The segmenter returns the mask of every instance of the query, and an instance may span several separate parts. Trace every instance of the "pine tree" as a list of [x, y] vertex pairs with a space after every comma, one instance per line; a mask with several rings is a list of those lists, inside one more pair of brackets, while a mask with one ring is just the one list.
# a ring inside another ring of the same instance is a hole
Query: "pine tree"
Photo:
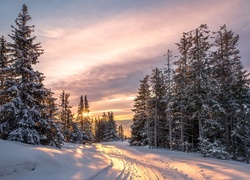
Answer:
[[64, 92], [64, 89], [63, 91], [59, 96], [60, 103], [59, 104], [59, 119], [62, 123], [62, 132], [66, 142], [69, 142], [71, 138], [71, 132], [73, 120], [73, 114], [71, 110], [72, 106], [69, 105], [69, 100], [70, 94]]
[[[189, 141], [193, 144], [194, 144], [194, 140], [192, 136], [190, 140], [188, 137], [188, 123], [191, 109], [189, 108], [188, 107], [188, 100], [187, 87], [189, 86], [190, 82], [190, 69], [188, 55], [189, 50], [192, 44], [191, 45], [191, 40], [187, 33], [183, 33], [183, 35], [179, 43], [175, 44], [179, 47], [178, 48], [180, 54], [178, 60], [173, 63], [177, 66], [175, 73], [173, 77], [174, 83], [173, 92], [175, 95], [172, 100], [173, 118], [173, 134], [174, 144], [176, 144], [174, 148], [179, 149], [180, 149], [185, 152], [185, 142]], [[190, 133], [191, 135], [194, 133]]]
[[[248, 110], [250, 106], [249, 105], [249, 82], [248, 75], [244, 69], [242, 65], [240, 60], [239, 51], [237, 48], [239, 37], [232, 32], [227, 30], [226, 25], [223, 25], [218, 32], [214, 32], [215, 36], [215, 40], [214, 44], [217, 49], [214, 55], [214, 68], [215, 70], [213, 76], [218, 80], [219, 84], [218, 89], [220, 89], [220, 93], [218, 97], [219, 101], [222, 103], [223, 113], [221, 117], [220, 122], [224, 124], [224, 132], [222, 140], [226, 147], [228, 152], [233, 153], [234, 158], [237, 159], [237, 155], [241, 155], [248, 156], [247, 145], [249, 148], [249, 136], [248, 132], [249, 126]], [[238, 144], [244, 144], [244, 148], [238, 148], [243, 147]]]
[[189, 103], [192, 104], [193, 113], [192, 114], [192, 119], [195, 121], [193, 122], [198, 124], [198, 134], [194, 134], [201, 142], [203, 139], [203, 124], [206, 118], [206, 117], [203, 116], [202, 112], [202, 108], [207, 106], [207, 92], [208, 94], [207, 87], [207, 82], [208, 74], [207, 70], [208, 50], [209, 50], [211, 46], [208, 40], [209, 36], [209, 32], [208, 27], [204, 24], [201, 25], [201, 26], [194, 30], [188, 33], [191, 38], [191, 41], [192, 45], [189, 50], [188, 57], [191, 71], [190, 72], [190, 77], [191, 83], [188, 87], [188, 91], [191, 95], [189, 98]]
[[83, 133], [79, 126], [78, 122], [73, 121], [71, 125], [70, 133], [70, 137], [69, 142], [74, 143], [82, 144], [83, 142], [83, 138], [84, 140], [85, 133]]
[[102, 116], [102, 118], [98, 117], [95, 121], [95, 142], [100, 142], [104, 140], [104, 133], [107, 120], [107, 114], [106, 116], [105, 111]]
[[104, 141], [108, 142], [111, 141], [115, 141], [119, 140], [119, 137], [117, 133], [117, 126], [115, 121], [114, 118], [113, 112], [108, 112], [108, 120], [106, 122], [104, 133]]
[[92, 143], [93, 139], [92, 129], [91, 124], [90, 113], [90, 109], [88, 108], [90, 108], [87, 97], [85, 94], [84, 102], [83, 117], [83, 131], [85, 132], [86, 136], [86, 141], [90, 143]]
[[105, 112], [104, 112], [101, 118], [98, 117], [98, 120], [96, 122], [96, 132], [95, 130], [96, 134], [95, 137], [96, 137], [95, 141], [98, 142], [106, 141], [105, 140], [105, 136], [106, 128], [108, 120], [108, 117]]
[[122, 125], [119, 125], [118, 128], [118, 135], [120, 138], [122, 142], [124, 139], [124, 130]]
[[154, 114], [154, 118], [152, 119], [151, 117], [151, 124], [154, 124], [153, 127], [152, 133], [154, 138], [153, 137], [153, 142], [154, 148], [155, 148], [159, 147], [157, 146], [166, 147], [166, 140], [165, 142], [168, 132], [168, 128], [165, 122], [166, 117], [165, 114], [166, 104], [164, 100], [166, 93], [165, 77], [163, 71], [158, 69], [159, 68], [156, 68], [152, 70], [152, 74], [150, 79], [152, 91], [151, 107], [153, 107], [152, 111], [154, 111], [149, 114]]
[[81, 95], [79, 105], [78, 104], [77, 118], [76, 119], [79, 124], [80, 129], [83, 131], [84, 119], [84, 114], [83, 116], [84, 110], [83, 98]]
[[0, 94], [0, 105], [6, 103], [4, 102], [8, 101], [8, 97], [6, 97], [2, 94], [3, 92], [6, 88], [7, 81], [11, 76], [11, 71], [9, 67], [10, 67], [11, 62], [9, 56], [10, 51], [8, 47], [8, 45], [4, 37], [2, 35], [0, 38]]
[[173, 129], [172, 127], [173, 111], [173, 97], [172, 99], [173, 93], [173, 77], [174, 71], [171, 67], [170, 61], [172, 57], [173, 56], [172, 51], [168, 50], [167, 55], [167, 66], [164, 70], [165, 75], [166, 79], [165, 81], [166, 87], [167, 93], [166, 91], [166, 96], [164, 97], [164, 101], [165, 101], [167, 105], [167, 109], [165, 111], [167, 119], [166, 125], [167, 124], [169, 128], [168, 127], [169, 134], [167, 139], [169, 142], [169, 147], [172, 151], [173, 147], [173, 137], [172, 133]]
[[[9, 81], [11, 78], [11, 76], [12, 72], [10, 68], [10, 63], [11, 65], [9, 54], [10, 50], [9, 49], [6, 41], [4, 37], [2, 35], [0, 38], [0, 109], [2, 105], [8, 102], [9, 100], [8, 94], [6, 92], [8, 85]], [[2, 114], [3, 116], [0, 120], [0, 124], [2, 124], [3, 123], [5, 118], [4, 116], [9, 116], [6, 114]], [[0, 128], [0, 137], [4, 138], [4, 135], [3, 130], [4, 129]]]
[[9, 80], [6, 88], [3, 93], [10, 98], [9, 101], [2, 105], [0, 109], [0, 116], [3, 118], [0, 126], [3, 133], [3, 137], [9, 140], [18, 141], [31, 144], [51, 144], [52, 139], [48, 135], [48, 131], [45, 133], [46, 130], [50, 130], [49, 125], [50, 121], [44, 113], [48, 107], [44, 100], [49, 98], [50, 94], [49, 90], [45, 88], [43, 84], [44, 76], [40, 72], [33, 70], [33, 65], [37, 64], [39, 56], [43, 53], [40, 43], [33, 43], [36, 37], [31, 35], [34, 30], [34, 26], [29, 26], [27, 23], [31, 20], [31, 16], [29, 15], [27, 6], [24, 4], [16, 20], [16, 27], [12, 26], [12, 34], [8, 36], [14, 41], [9, 44], [10, 54], [12, 61], [10, 68], [14, 74], [13, 78]]
[[44, 104], [46, 108], [44, 109], [43, 116], [48, 119], [48, 123], [46, 128], [42, 130], [45, 131], [42, 133], [46, 134], [47, 138], [43, 139], [40, 140], [42, 141], [46, 141], [42, 144], [48, 144], [52, 146], [61, 147], [63, 143], [64, 137], [61, 131], [61, 127], [62, 125], [61, 121], [59, 121], [57, 117], [58, 115], [58, 109], [56, 103], [56, 98], [53, 98], [53, 94], [49, 89], [49, 94], [47, 99], [44, 99]]
[[[5, 93], [8, 85], [8, 83], [12, 76], [12, 72], [10, 68], [10, 64], [11, 64], [9, 56], [10, 49], [9, 51], [8, 45], [4, 37], [2, 35], [0, 38], [0, 106], [8, 102], [9, 100], [9, 98], [7, 94]], [[1, 125], [2, 118], [0, 119], [0, 123]], [[1, 129], [0, 132], [0, 138], [2, 133], [1, 134]]]
[[135, 113], [132, 121], [131, 130], [131, 134], [130, 145], [137, 145], [148, 144], [149, 139], [151, 139], [149, 132], [149, 121], [147, 111], [147, 105], [150, 98], [150, 92], [149, 77], [148, 75], [142, 80], [140, 80], [140, 86], [138, 90], [138, 94], [134, 100], [134, 109], [131, 110]]

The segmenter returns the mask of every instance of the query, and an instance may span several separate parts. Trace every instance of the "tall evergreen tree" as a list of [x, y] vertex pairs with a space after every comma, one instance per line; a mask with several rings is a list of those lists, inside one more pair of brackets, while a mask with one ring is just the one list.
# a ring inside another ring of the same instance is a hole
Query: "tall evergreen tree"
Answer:
[[191, 84], [188, 87], [188, 91], [191, 95], [189, 98], [189, 104], [192, 104], [193, 113], [192, 114], [192, 119], [195, 121], [193, 122], [198, 124], [198, 134], [194, 134], [195, 138], [199, 138], [201, 142], [203, 138], [203, 124], [206, 118], [206, 117], [203, 116], [202, 111], [202, 107], [208, 106], [207, 105], [207, 97], [208, 89], [207, 91], [208, 83], [207, 85], [208, 79], [207, 63], [208, 59], [208, 50], [209, 50], [211, 46], [208, 40], [209, 36], [209, 32], [208, 27], [204, 24], [201, 25], [201, 26], [194, 30], [188, 33], [191, 38], [191, 41], [192, 45], [189, 50], [188, 56], [189, 60], [190, 68], [191, 68], [190, 75]]
[[169, 134], [167, 138], [169, 147], [172, 151], [173, 147], [173, 136], [172, 134], [173, 130], [172, 126], [173, 122], [173, 97], [173, 77], [174, 71], [171, 66], [170, 62], [173, 56], [172, 51], [168, 50], [167, 55], [167, 66], [164, 70], [165, 75], [166, 79], [165, 81], [166, 87], [166, 95], [164, 98], [165, 103], [166, 101], [167, 106], [165, 111], [167, 119], [166, 123], [168, 126], [168, 128]]
[[96, 119], [95, 124], [95, 142], [99, 142], [104, 141], [104, 134], [106, 125], [108, 118], [108, 117], [105, 112], [104, 112], [101, 118], [99, 117]]
[[[227, 30], [226, 25], [220, 27], [220, 31], [214, 32], [215, 36], [215, 40], [214, 45], [217, 49], [214, 55], [214, 71], [213, 75], [218, 81], [218, 89], [220, 89], [220, 93], [218, 97], [219, 100], [222, 104], [223, 112], [224, 112], [221, 116], [220, 122], [224, 124], [224, 133], [222, 138], [223, 142], [226, 146], [227, 150], [234, 155], [236, 159], [238, 154], [247, 156], [247, 147], [249, 143], [249, 136], [248, 132], [249, 124], [249, 116], [247, 116], [249, 107], [249, 80], [247, 72], [244, 69], [241, 63], [241, 59], [239, 55], [239, 51], [237, 48], [239, 37], [232, 32]], [[245, 144], [244, 148], [240, 148], [239, 144]]]
[[31, 35], [34, 30], [34, 26], [29, 26], [27, 23], [31, 20], [31, 16], [29, 15], [27, 6], [24, 4], [16, 20], [16, 27], [12, 26], [12, 34], [8, 36], [14, 41], [9, 44], [11, 52], [11, 58], [13, 62], [10, 67], [15, 76], [9, 81], [5, 91], [3, 93], [11, 99], [7, 103], [3, 104], [0, 109], [0, 115], [2, 118], [1, 128], [4, 133], [4, 138], [15, 141], [19, 141], [31, 144], [40, 144], [46, 142], [46, 144], [50, 144], [51, 140], [48, 136], [48, 132], [44, 133], [46, 128], [48, 130], [49, 119], [42, 114], [48, 107], [44, 100], [50, 96], [49, 90], [45, 88], [43, 84], [44, 76], [40, 72], [33, 70], [33, 65], [37, 64], [39, 56], [43, 53], [40, 43], [33, 43], [36, 37]]
[[84, 101], [83, 117], [83, 131], [85, 132], [86, 136], [86, 141], [91, 143], [93, 141], [93, 137], [91, 124], [90, 113], [90, 109], [88, 108], [90, 108], [87, 97], [85, 94]]
[[83, 129], [84, 121], [84, 113], [83, 115], [84, 111], [83, 96], [81, 96], [80, 99], [79, 106], [78, 104], [77, 119], [78, 124], [79, 122], [80, 129], [84, 130]]
[[142, 80], [140, 80], [140, 86], [138, 90], [138, 94], [134, 100], [134, 109], [131, 110], [135, 113], [132, 121], [131, 130], [131, 134], [130, 145], [137, 145], [148, 144], [149, 139], [151, 139], [149, 132], [149, 121], [147, 111], [147, 105], [150, 98], [150, 92], [149, 77], [148, 75]]
[[[10, 51], [8, 47], [7, 43], [4, 37], [2, 35], [0, 38], [0, 89], [2, 92], [5, 88], [5, 85], [3, 84], [5, 84], [7, 79], [9, 75], [8, 72], [9, 74], [10, 60], [9, 55]], [[0, 102], [3, 103], [5, 101], [1, 95], [1, 99]]]
[[85, 143], [85, 141], [83, 142], [84, 137], [85, 139], [85, 133], [83, 133], [77, 121], [73, 121], [71, 124], [70, 133], [70, 137], [69, 142], [73, 143], [77, 143], [80, 144]]
[[[3, 93], [5, 92], [7, 87], [8, 81], [11, 77], [12, 72], [10, 68], [10, 64], [11, 64], [9, 55], [10, 51], [8, 47], [8, 45], [4, 37], [2, 35], [0, 38], [0, 106], [5, 103], [8, 102], [9, 99], [7, 95]], [[1, 118], [0, 120], [1, 122]]]
[[122, 125], [119, 125], [118, 128], [118, 135], [120, 138], [122, 142], [124, 139], [124, 130]]
[[183, 35], [179, 43], [177, 43], [178, 49], [180, 54], [178, 60], [173, 63], [177, 66], [173, 79], [174, 79], [174, 90], [173, 90], [175, 95], [172, 100], [173, 102], [173, 113], [174, 117], [173, 119], [174, 123], [173, 130], [173, 135], [175, 140], [174, 144], [176, 144], [177, 148], [182, 150], [183, 152], [185, 149], [185, 142], [190, 141], [191, 143], [195, 143], [192, 137], [189, 141], [187, 134], [188, 120], [190, 116], [190, 110], [187, 105], [188, 105], [188, 100], [187, 87], [189, 86], [190, 82], [189, 75], [190, 77], [190, 70], [188, 54], [189, 50], [190, 49], [192, 45], [191, 40], [187, 33], [183, 33]]
[[116, 120], [115, 122], [113, 112], [108, 112], [108, 121], [107, 119], [106, 124], [104, 132], [104, 141], [116, 141], [120, 139], [117, 133], [117, 129]]
[[63, 91], [59, 96], [59, 101], [60, 99], [59, 106], [59, 119], [62, 123], [62, 132], [66, 142], [69, 142], [71, 138], [71, 131], [73, 120], [73, 114], [71, 110], [72, 106], [69, 105], [69, 100], [70, 94], [64, 92], [64, 89]]
[[153, 107], [152, 112], [149, 114], [154, 114], [154, 117], [149, 119], [151, 119], [151, 123], [149, 124], [153, 124], [153, 128], [151, 131], [153, 135], [153, 144], [155, 148], [159, 146], [164, 147], [166, 147], [167, 144], [165, 140], [168, 134], [168, 128], [166, 122], [165, 110], [166, 108], [166, 103], [164, 100], [164, 98], [166, 94], [166, 90], [165, 77], [163, 71], [158, 68], [156, 68], [152, 70], [152, 74], [150, 79], [152, 91], [151, 107]]
[[43, 129], [43, 134], [47, 134], [45, 135], [49, 138], [41, 139], [41, 141], [46, 141], [42, 144], [48, 144], [52, 146], [61, 147], [61, 146], [63, 143], [64, 137], [61, 131], [62, 124], [60, 120], [56, 117], [58, 117], [58, 108], [55, 102], [56, 102], [56, 98], [53, 97], [54, 92], [53, 94], [49, 89], [48, 93], [49, 92], [48, 96], [46, 99], [45, 98], [43, 103], [45, 104], [46, 108], [43, 113], [43, 117], [48, 119], [48, 123], [46, 128]]

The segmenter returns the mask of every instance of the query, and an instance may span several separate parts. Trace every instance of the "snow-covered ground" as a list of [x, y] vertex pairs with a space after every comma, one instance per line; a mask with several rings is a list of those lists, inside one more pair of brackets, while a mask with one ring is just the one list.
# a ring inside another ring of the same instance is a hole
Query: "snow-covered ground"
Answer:
[[171, 151], [164, 149], [149, 149], [146, 147], [132, 147], [126, 142], [117, 142], [88, 145], [65, 144], [62, 149], [57, 149], [49, 147], [27, 145], [22, 143], [0, 140], [0, 180], [60, 180], [78, 180], [91, 179], [95, 180], [130, 179], [140, 179], [144, 180], [149, 179], [199, 179], [233, 179], [237, 180], [244, 179], [250, 179], [250, 165], [239, 162], [204, 158], [198, 154], [192, 153], [186, 153]]

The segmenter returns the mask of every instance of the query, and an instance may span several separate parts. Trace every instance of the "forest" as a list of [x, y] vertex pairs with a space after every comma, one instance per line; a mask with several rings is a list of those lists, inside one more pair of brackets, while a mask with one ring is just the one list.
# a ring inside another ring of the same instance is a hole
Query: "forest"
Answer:
[[[202, 24], [197, 28], [188, 32], [184, 32], [177, 45], [179, 54], [174, 55], [171, 50], [166, 51], [166, 65], [152, 69], [151, 75], [146, 75], [140, 82], [137, 95], [134, 100], [133, 111], [134, 115], [132, 120], [130, 146], [136, 146], [149, 145], [150, 148], [164, 148], [186, 152], [199, 152], [205, 157], [213, 157], [224, 159], [244, 160], [249, 163], [250, 147], [250, 99], [249, 74], [244, 68], [241, 62], [240, 52], [238, 48], [239, 35], [228, 29], [226, 25], [221, 26], [218, 31], [210, 31], [206, 24]], [[15, 26], [11, 26], [12, 30], [9, 36], [12, 41], [8, 43], [2, 35], [0, 39], [0, 138], [13, 141], [18, 141], [30, 144], [55, 146], [60, 148], [64, 142], [77, 143], [87, 143], [120, 140], [124, 138], [122, 125], [117, 128], [113, 112], [104, 113], [100, 118], [90, 118], [90, 106], [86, 95], [80, 97], [77, 114], [72, 113], [69, 101], [70, 94], [63, 91], [57, 99], [51, 89], [47, 88], [43, 83], [45, 76], [34, 68], [44, 51], [39, 43], [35, 43], [36, 38], [33, 34], [34, 26], [27, 23], [32, 19], [25, 4], [15, 21]]]
[[123, 138], [123, 127], [119, 125], [119, 133], [117, 127], [113, 112], [104, 113], [101, 117], [90, 119], [90, 108], [87, 96], [83, 99], [81, 95], [76, 117], [73, 115], [69, 101], [70, 94], [64, 92], [60, 93], [59, 102], [53, 97], [54, 93], [42, 83], [46, 77], [40, 72], [35, 70], [34, 67], [38, 62], [38, 57], [44, 53], [40, 43], [35, 43], [36, 36], [31, 35], [34, 31], [34, 26], [27, 23], [32, 19], [28, 12], [28, 7], [24, 4], [21, 11], [15, 21], [16, 25], [11, 27], [13, 32], [9, 36], [13, 42], [7, 42], [3, 35], [0, 38], [0, 124], [0, 138], [13, 141], [17, 141], [29, 144], [40, 145], [46, 145], [55, 146], [60, 148], [64, 142], [79, 143], [90, 143], [95, 142], [119, 140]]
[[168, 50], [166, 56], [166, 64], [162, 67], [157, 67], [153, 69], [151, 74], [144, 77], [140, 82], [133, 109], [134, 115], [131, 127], [132, 133], [130, 145], [149, 145], [150, 149], [159, 147], [186, 152], [199, 152], [205, 157], [213, 157], [221, 159], [226, 159], [245, 160], [249, 164], [250, 142], [250, 99], [249, 74], [244, 68], [241, 62], [240, 52], [238, 48], [239, 35], [227, 29], [226, 25], [221, 26], [219, 30], [214, 32], [210, 30], [206, 24], [202, 24], [197, 28], [188, 32], [183, 33], [177, 45], [179, 54], [173, 55], [172, 50]]

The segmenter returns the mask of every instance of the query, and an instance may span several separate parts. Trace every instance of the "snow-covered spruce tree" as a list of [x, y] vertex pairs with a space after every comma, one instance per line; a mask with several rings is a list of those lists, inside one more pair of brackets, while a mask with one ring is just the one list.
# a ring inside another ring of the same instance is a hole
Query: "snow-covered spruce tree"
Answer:
[[[8, 77], [7, 73], [10, 66], [10, 60], [9, 55], [10, 51], [8, 47], [7, 42], [3, 36], [1, 36], [0, 39], [0, 90], [3, 90], [4, 88], [4, 84], [6, 80]], [[1, 104], [3, 101], [4, 100], [1, 100]]]
[[83, 97], [81, 94], [79, 105], [78, 104], [77, 118], [76, 119], [79, 124], [80, 128], [83, 129], [83, 114], [84, 106], [83, 101]]
[[117, 133], [117, 129], [116, 120], [115, 122], [113, 112], [108, 112], [108, 121], [107, 119], [106, 124], [104, 132], [104, 141], [108, 142], [113, 141], [118, 141], [120, 139]]
[[190, 78], [191, 82], [187, 89], [191, 95], [188, 103], [192, 104], [192, 119], [194, 119], [194, 123], [198, 124], [198, 133], [195, 138], [203, 139], [203, 136], [202, 122], [204, 120], [201, 114], [202, 105], [207, 102], [206, 101], [206, 97], [207, 93], [206, 88], [207, 79], [206, 65], [207, 57], [207, 53], [210, 47], [210, 45], [208, 41], [209, 36], [208, 32], [209, 33], [208, 29], [206, 25], [201, 25], [201, 26], [194, 30], [188, 33], [191, 39], [191, 41], [190, 41], [192, 45], [189, 50], [188, 54], [190, 70]]
[[249, 100], [250, 98], [250, 94], [248, 94], [248, 102], [242, 99], [242, 101], [238, 108], [236, 112], [236, 120], [234, 129], [232, 130], [232, 134], [234, 141], [232, 147], [234, 148], [233, 151], [236, 152], [234, 157], [237, 161], [237, 156], [242, 156], [244, 157], [247, 164], [249, 164], [250, 148], [250, 104]]
[[97, 142], [101, 142], [105, 141], [105, 137], [106, 131], [107, 123], [109, 119], [108, 115], [104, 112], [103, 113], [103, 114], [101, 118], [99, 116], [96, 122], [95, 129], [96, 129], [95, 132], [96, 133], [95, 136], [96, 137], [95, 141]]
[[83, 131], [85, 132], [86, 136], [86, 141], [90, 143], [92, 143], [93, 139], [92, 129], [91, 124], [90, 113], [90, 109], [88, 108], [90, 108], [87, 97], [85, 94], [84, 102], [83, 117]]
[[223, 25], [218, 32], [214, 32], [215, 36], [215, 40], [214, 45], [217, 49], [214, 55], [214, 59], [215, 63], [214, 68], [214, 72], [213, 76], [216, 78], [219, 83], [218, 89], [220, 89], [220, 93], [218, 98], [222, 105], [224, 112], [221, 116], [220, 122], [224, 125], [223, 143], [226, 147], [227, 151], [233, 154], [233, 156], [236, 160], [238, 155], [243, 156], [248, 156], [249, 141], [249, 114], [248, 116], [249, 108], [249, 80], [248, 75], [242, 66], [239, 54], [239, 50], [237, 48], [239, 37], [232, 32], [227, 30], [226, 25]]
[[45, 109], [43, 113], [43, 117], [48, 119], [48, 124], [46, 128], [42, 129], [42, 134], [46, 134], [45, 138], [41, 138], [42, 145], [43, 144], [48, 144], [52, 146], [61, 147], [61, 146], [63, 143], [64, 138], [62, 133], [61, 130], [62, 124], [57, 117], [58, 117], [58, 108], [55, 102], [56, 102], [56, 98], [52, 97], [54, 93], [49, 90], [48, 89], [48, 94], [47, 98], [43, 101], [47, 108]]
[[[204, 123], [208, 127], [215, 125], [212, 120], [210, 121], [212, 117], [208, 117], [210, 108], [208, 107], [212, 105], [209, 101], [211, 102], [212, 95], [208, 99], [208, 94], [211, 93], [210, 89], [209, 78], [210, 80], [209, 71], [209, 50], [211, 46], [209, 39], [209, 31], [207, 25], [203, 24], [196, 29], [188, 33], [191, 39], [191, 43], [192, 45], [189, 50], [188, 54], [190, 70], [190, 84], [187, 90], [188, 94], [190, 94], [189, 99], [189, 104], [192, 114], [192, 123], [195, 127], [194, 132], [192, 135], [194, 137], [194, 141], [199, 141], [198, 147], [202, 150], [206, 145], [203, 146], [203, 141], [207, 139], [206, 134], [204, 134]], [[208, 125], [208, 123], [213, 123], [213, 125]], [[195, 146], [198, 144], [194, 144]]]
[[164, 100], [166, 104], [166, 108], [165, 112], [166, 116], [166, 123], [168, 126], [169, 136], [168, 134], [167, 143], [168, 145], [171, 150], [173, 149], [173, 137], [172, 133], [173, 129], [172, 126], [173, 122], [173, 89], [174, 85], [173, 78], [174, 71], [171, 66], [170, 62], [173, 56], [172, 51], [168, 50], [167, 53], [167, 67], [164, 67], [164, 71], [166, 79], [165, 78], [166, 90], [166, 94], [164, 98]]
[[222, 115], [224, 114], [224, 110], [222, 105], [218, 98], [220, 91], [218, 81], [213, 76], [213, 71], [215, 70], [214, 66], [215, 66], [213, 59], [213, 53], [210, 53], [210, 56], [209, 61], [207, 61], [206, 67], [204, 71], [205, 73], [206, 71], [206, 85], [204, 86], [206, 94], [206, 98], [204, 103], [202, 104], [201, 111], [201, 115], [203, 118], [202, 127], [203, 137], [199, 144], [199, 148], [201, 152], [202, 155], [206, 157], [213, 157], [221, 159], [228, 159], [229, 155], [224, 144], [222, 142], [222, 136], [224, 129], [223, 125], [220, 120]]
[[95, 124], [95, 142], [100, 142], [104, 140], [104, 133], [106, 125], [106, 123], [108, 119], [106, 113], [104, 112], [101, 118], [99, 117], [96, 119]]
[[79, 128], [80, 131], [82, 135], [81, 134], [82, 139], [81, 142], [84, 143], [86, 142], [87, 138], [86, 132], [84, 130], [84, 106], [83, 97], [81, 94], [80, 101], [78, 107], [77, 116], [76, 120], [78, 124]]
[[149, 77], [148, 75], [142, 80], [140, 80], [140, 86], [138, 89], [138, 93], [134, 100], [134, 109], [131, 110], [135, 113], [133, 118], [132, 121], [131, 130], [131, 134], [130, 145], [144, 145], [148, 144], [149, 134], [148, 132], [149, 128], [148, 118], [147, 111], [147, 102], [150, 98], [150, 92]]
[[191, 40], [189, 36], [187, 36], [187, 33], [183, 33], [183, 36], [181, 37], [180, 42], [175, 44], [178, 46], [179, 53], [179, 57], [178, 60], [173, 63], [176, 65], [175, 73], [173, 77], [174, 83], [173, 91], [174, 95], [172, 98], [173, 120], [173, 131], [173, 143], [175, 144], [174, 149], [179, 149], [183, 151], [185, 151], [185, 142], [190, 142], [188, 143], [194, 144], [194, 140], [193, 138], [189, 139], [187, 135], [188, 135], [188, 124], [191, 114], [188, 104], [189, 93], [188, 95], [187, 93], [187, 89], [190, 83], [190, 69], [188, 55], [189, 50], [192, 44], [191, 45]]
[[154, 114], [154, 117], [149, 120], [151, 125], [152, 123], [153, 125], [152, 133], [153, 137], [153, 142], [154, 148], [157, 148], [158, 146], [162, 147], [166, 147], [167, 144], [166, 139], [169, 133], [168, 130], [168, 126], [166, 123], [166, 114], [165, 116], [166, 103], [164, 100], [164, 98], [166, 94], [166, 90], [165, 77], [163, 71], [158, 68], [156, 68], [152, 70], [152, 73], [150, 78], [152, 97], [150, 102], [151, 110], [153, 112], [149, 112], [149, 114]]
[[34, 26], [29, 26], [27, 23], [32, 19], [28, 12], [27, 6], [24, 4], [16, 20], [16, 27], [12, 26], [12, 34], [9, 35], [13, 42], [9, 44], [11, 58], [13, 62], [11, 64], [10, 68], [14, 75], [14, 77], [8, 81], [8, 85], [3, 93], [10, 98], [9, 101], [2, 105], [0, 109], [0, 116], [3, 118], [0, 126], [4, 133], [4, 137], [9, 140], [18, 141], [30, 144], [51, 144], [53, 140], [48, 137], [50, 121], [43, 113], [49, 108], [48, 104], [44, 103], [44, 100], [49, 98], [50, 94], [49, 90], [45, 88], [43, 84], [44, 76], [39, 72], [34, 70], [32, 66], [38, 63], [38, 58], [43, 52], [39, 43], [33, 43], [36, 37], [31, 35], [34, 30]]
[[69, 142], [73, 143], [77, 143], [79, 144], [83, 143], [83, 139], [86, 138], [82, 136], [85, 136], [85, 133], [82, 133], [82, 132], [79, 125], [77, 121], [76, 122], [74, 121], [71, 123], [70, 134]]
[[59, 96], [59, 113], [58, 117], [62, 124], [62, 133], [66, 142], [70, 142], [71, 137], [71, 133], [73, 120], [73, 114], [71, 110], [72, 106], [69, 105], [69, 100], [70, 94], [64, 92], [64, 89], [63, 91]]
[[[1, 36], [0, 39], [0, 105], [4, 104], [4, 103], [8, 102], [8, 98], [5, 94], [4, 96], [4, 92], [6, 89], [8, 81], [8, 79], [10, 79], [12, 75], [11, 75], [12, 73], [10, 69], [10, 65], [11, 63], [9, 55], [10, 51], [8, 47], [8, 46], [7, 42], [3, 36]], [[1, 118], [0, 120], [1, 122]]]
[[248, 76], [250, 75], [245, 73], [247, 72], [242, 70], [242, 66], [241, 64], [237, 64], [239, 65], [237, 69], [238, 73], [237, 74], [236, 80], [237, 82], [235, 92], [235, 98], [236, 98], [233, 105], [234, 106], [236, 111], [235, 114], [234, 122], [232, 132], [232, 139], [233, 139], [231, 147], [231, 151], [235, 152], [234, 155], [237, 160], [237, 156], [243, 156], [248, 164], [249, 164], [250, 149], [250, 96], [249, 92], [250, 88], [249, 86], [250, 82]]
[[124, 130], [122, 125], [119, 125], [118, 128], [118, 135], [121, 141], [125, 140], [124, 139]]
[[[8, 102], [9, 100], [8, 94], [6, 92], [6, 88], [7, 90], [8, 83], [12, 76], [12, 72], [10, 68], [10, 64], [11, 64], [10, 60], [9, 55], [10, 50], [9, 49], [6, 41], [4, 37], [2, 35], [0, 38], [0, 109], [2, 105]], [[0, 138], [4, 138], [4, 134], [0, 128]], [[0, 120], [0, 124], [2, 123], [5, 118], [1, 116]], [[1, 115], [5, 116], [8, 114], [3, 114]]]
[[[199, 147], [204, 155], [211, 150], [205, 149], [208, 147], [208, 143], [215, 144], [218, 146], [219, 142], [215, 137], [221, 132], [221, 125], [218, 123], [216, 118], [220, 109], [219, 103], [215, 99], [217, 92], [216, 82], [211, 75], [211, 70], [213, 66], [211, 63], [210, 52], [209, 50], [211, 46], [208, 40], [209, 36], [209, 31], [206, 25], [201, 25], [200, 27], [187, 33], [183, 33], [181, 40], [177, 45], [180, 53], [180, 59], [174, 63], [177, 65], [174, 78], [175, 84], [173, 102], [175, 128], [173, 131], [180, 129], [180, 139], [181, 149], [187, 151]], [[209, 147], [213, 148], [213, 144]], [[178, 121], [180, 125], [178, 128]], [[191, 144], [191, 147], [187, 146]]]

